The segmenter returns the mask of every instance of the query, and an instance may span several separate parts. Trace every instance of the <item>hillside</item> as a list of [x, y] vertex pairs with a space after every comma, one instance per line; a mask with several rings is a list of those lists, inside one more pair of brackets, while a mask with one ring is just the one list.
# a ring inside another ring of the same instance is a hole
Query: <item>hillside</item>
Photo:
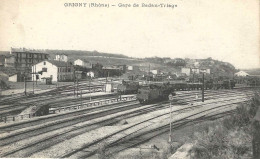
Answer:
[[55, 57], [55, 54], [64, 54], [68, 55], [70, 62], [79, 58], [81, 59], [85, 59], [93, 63], [99, 63], [104, 66], [111, 65], [133, 65], [138, 66], [144, 70], [148, 70], [150, 64], [150, 69], [158, 69], [164, 72], [171, 72], [180, 73], [182, 67], [199, 68], [207, 68], [211, 69], [211, 73], [217, 76], [233, 76], [233, 73], [238, 72], [233, 65], [229, 63], [216, 60], [211, 58], [203, 59], [194, 59], [184, 58], [186, 59], [176, 58], [174, 59], [168, 58], [152, 57], [140, 59], [136, 58], [131, 58], [121, 54], [105, 53], [100, 52], [96, 51], [90, 51], [70, 50], [45, 50], [50, 53], [50, 57], [53, 58]]
[[224, 62], [212, 59], [213, 58], [201, 59], [194, 59], [184, 58], [186, 59], [177, 58], [173, 59], [169, 58], [164, 58], [155, 57], [151, 58], [146, 58], [144, 59], [145, 61], [158, 64], [162, 66], [167, 66], [171, 68], [174, 68], [175, 71], [180, 71], [182, 67], [193, 68], [209, 68], [211, 71], [211, 73], [217, 76], [233, 76], [233, 73], [237, 72], [236, 68], [231, 64], [227, 62]]
[[242, 69], [242, 71], [244, 71], [251, 75], [260, 75], [260, 68], [256, 68], [254, 69]]
[[[99, 52], [97, 51], [70, 50], [50, 50], [44, 50], [50, 54], [50, 59], [54, 59], [56, 54], [63, 54], [68, 55], [69, 61], [73, 61], [77, 59], [84, 59], [89, 61], [94, 64], [99, 63], [104, 66], [113, 65], [133, 65], [138, 66], [144, 70], [148, 71], [149, 66], [151, 70], [154, 69], [162, 70], [164, 72], [180, 73], [181, 68], [185, 67], [192, 68], [207, 68], [211, 69], [211, 73], [217, 76], [227, 76], [225, 75], [231, 76], [237, 71], [233, 65], [229, 63], [216, 60], [212, 59], [213, 58], [202, 59], [176, 58], [172, 59], [168, 57], [160, 58], [162, 57], [152, 57], [140, 59], [138, 58], [131, 58], [125, 55], [119, 54]], [[260, 69], [256, 69], [254, 70], [246, 70], [254, 74], [260, 74]], [[1, 52], [1, 54], [6, 54], [9, 52]]]
[[108, 57], [125, 58], [129, 58], [126, 56], [121, 54], [105, 53], [100, 52], [96, 51], [90, 51], [74, 50], [46, 50], [46, 52], [50, 53], [51, 56], [54, 56], [56, 54], [63, 54], [67, 55], [73, 59], [80, 57], [89, 56], [103, 56]]

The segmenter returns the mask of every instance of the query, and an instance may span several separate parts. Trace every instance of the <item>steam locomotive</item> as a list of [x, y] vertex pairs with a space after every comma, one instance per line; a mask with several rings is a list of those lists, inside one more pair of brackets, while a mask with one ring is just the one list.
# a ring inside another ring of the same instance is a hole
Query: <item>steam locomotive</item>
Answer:
[[167, 100], [170, 93], [171, 94], [172, 92], [173, 96], [175, 94], [174, 91], [173, 86], [172, 88], [170, 84], [160, 84], [162, 85], [154, 84], [149, 84], [151, 85], [144, 86], [139, 89], [138, 88], [137, 99], [141, 104], [146, 104], [160, 101]]
[[120, 94], [126, 94], [137, 93], [139, 87], [139, 83], [138, 82], [130, 81], [122, 81], [122, 84], [119, 84], [117, 88], [117, 92]]

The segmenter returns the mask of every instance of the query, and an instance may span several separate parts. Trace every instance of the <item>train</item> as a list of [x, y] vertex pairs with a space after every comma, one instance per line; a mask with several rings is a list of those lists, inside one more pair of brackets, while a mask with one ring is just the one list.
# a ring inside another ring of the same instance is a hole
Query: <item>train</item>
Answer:
[[[118, 94], [137, 94], [137, 100], [142, 104], [146, 104], [161, 101], [168, 99], [169, 94], [175, 94], [175, 91], [183, 91], [196, 90], [200, 90], [203, 88], [203, 84], [201, 83], [175, 82], [171, 81], [164, 83], [153, 83], [141, 86], [140, 86], [138, 82], [132, 81], [123, 81], [121, 82], [123, 83], [118, 85], [117, 90]], [[225, 80], [218, 82], [213, 82], [213, 80], [207, 80], [204, 85], [204, 89], [232, 89], [235, 87], [235, 83], [236, 84], [234, 80]]]
[[131, 81], [124, 81], [123, 79], [122, 84], [120, 84], [117, 86], [117, 90], [118, 94], [129, 94], [133, 93], [136, 94], [138, 90], [139, 86], [139, 82]]
[[220, 81], [213, 83], [212, 87], [213, 86], [212, 88], [215, 89], [233, 89], [235, 86], [236, 82], [233, 80], [222, 80], [224, 81]]
[[144, 86], [143, 86], [139, 89], [138, 90], [137, 96], [136, 96], [138, 101], [142, 104], [147, 104], [161, 101], [166, 100], [167, 100], [169, 95], [171, 94], [175, 95], [173, 87], [168, 83], [169, 84], [151, 84]]
[[[198, 90], [203, 88], [203, 85], [200, 83], [189, 83], [183, 82], [177, 83], [173, 83], [167, 82], [169, 83], [157, 84], [152, 84], [144, 86], [138, 89], [137, 96], [137, 100], [142, 104], [146, 104], [167, 100], [169, 95], [172, 94], [173, 96], [176, 95], [175, 91], [183, 90], [193, 90], [197, 89]], [[212, 81], [207, 81], [205, 82], [204, 89], [222, 89], [220, 88], [227, 89], [233, 89], [235, 86], [235, 81], [231, 80], [225, 80], [221, 82], [215, 83], [211, 80]]]

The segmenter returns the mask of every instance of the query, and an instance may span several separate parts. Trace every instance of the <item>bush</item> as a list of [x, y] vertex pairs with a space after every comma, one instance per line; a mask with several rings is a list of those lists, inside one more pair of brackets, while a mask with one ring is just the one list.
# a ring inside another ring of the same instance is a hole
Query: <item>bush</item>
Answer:
[[250, 126], [253, 119], [260, 104], [260, 96], [256, 93], [255, 95], [248, 103], [238, 106], [234, 114], [230, 116], [225, 118], [213, 125], [206, 128], [201, 132], [196, 132], [194, 135], [194, 147], [192, 150], [196, 157], [197, 158], [239, 158], [243, 156], [250, 157], [252, 148], [251, 144], [252, 138], [252, 131]]

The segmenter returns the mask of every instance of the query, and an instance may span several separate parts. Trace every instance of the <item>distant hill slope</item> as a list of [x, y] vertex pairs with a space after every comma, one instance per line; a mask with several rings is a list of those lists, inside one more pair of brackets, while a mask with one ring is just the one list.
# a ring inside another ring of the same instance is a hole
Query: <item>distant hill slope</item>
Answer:
[[193, 68], [209, 68], [211, 71], [211, 73], [217, 76], [233, 76], [233, 73], [237, 72], [236, 68], [231, 64], [227, 62], [224, 62], [212, 59], [213, 58], [201, 59], [191, 59], [187, 58], [183, 59], [179, 58], [172, 59], [168, 58], [163, 58], [156, 57], [152, 58], [146, 58], [145, 60], [150, 62], [163, 65], [167, 65], [168, 67], [172, 67], [180, 71], [182, 67]]
[[200, 67], [206, 68], [210, 68], [211, 69], [211, 73], [215, 74], [213, 75], [222, 76], [228, 76], [232, 77], [235, 72], [237, 72], [237, 69], [231, 64], [227, 62], [224, 62], [212, 59], [213, 58], [209, 58], [205, 59], [197, 59], [196, 62], [198, 62]]
[[93, 56], [101, 56], [110, 57], [125, 58], [129, 58], [126, 56], [121, 54], [105, 53], [100, 52], [96, 51], [90, 51], [74, 50], [45, 50], [52, 55], [59, 54], [64, 54], [70, 56], [72, 58], [76, 57]]
[[254, 69], [242, 69], [242, 71], [244, 71], [251, 75], [260, 75], [260, 68], [256, 68]]

